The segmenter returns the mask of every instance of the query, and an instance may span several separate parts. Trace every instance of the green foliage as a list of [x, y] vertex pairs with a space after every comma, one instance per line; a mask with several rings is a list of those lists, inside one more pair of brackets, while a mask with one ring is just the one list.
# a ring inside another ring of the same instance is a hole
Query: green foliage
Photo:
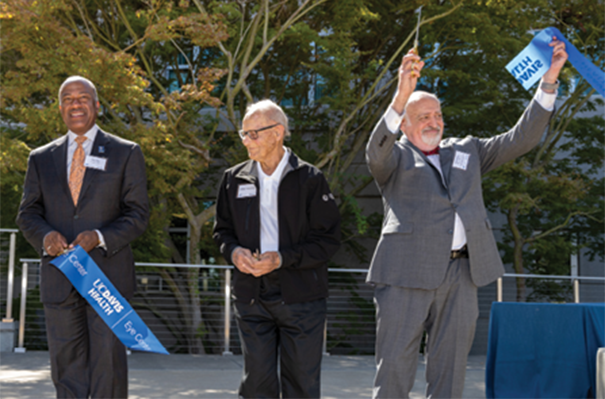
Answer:
[[[490, 211], [505, 214], [509, 223], [500, 246], [506, 263], [513, 263], [516, 273], [569, 274], [569, 254], [588, 247], [590, 255], [603, 257], [603, 171], [603, 101], [590, 96], [590, 89], [569, 63], [561, 74], [562, 88], [560, 95], [562, 99], [545, 140], [534, 151], [490, 173], [483, 181], [485, 202]], [[489, 137], [509, 129], [514, 125], [533, 93], [525, 91], [503, 67], [533, 38], [529, 30], [557, 26], [579, 50], [602, 66], [603, 54], [604, 7], [601, 2], [591, 0], [574, 2], [531, 0], [521, 2], [504, 0], [496, 2], [471, 1], [437, 26], [421, 30], [421, 43], [439, 43], [432, 47], [422, 46], [421, 53], [427, 62], [421, 87], [440, 95], [446, 126], [445, 134], [458, 137], [466, 136]], [[566, 247], [560, 243], [573, 236], [580, 237], [577, 249], [568, 239]], [[518, 300], [524, 299], [524, 281], [518, 281]], [[534, 289], [538, 292], [542, 289], [534, 283]]]
[[[291, 122], [292, 139], [287, 143], [299, 156], [323, 169], [337, 198], [342, 216], [343, 243], [364, 265], [369, 261], [364, 239], [378, 237], [382, 216], [368, 213], [357, 201], [360, 192], [374, 182], [349, 168], [362, 157], [369, 134], [390, 103], [395, 89], [397, 68], [404, 53], [412, 46], [419, 6], [423, 6], [419, 53], [427, 63], [418, 87], [435, 93], [442, 99], [447, 135], [489, 137], [512, 128], [531, 97], [503, 67], [533, 38], [530, 30], [556, 25], [585, 55], [603, 67], [604, 6], [599, 0], [470, 0], [445, 2], [374, 0], [326, 0], [235, 2], [211, 0], [153, 0], [36, 1], [7, 0], [0, 4], [3, 33], [0, 98], [1, 136], [0, 182], [2, 227], [13, 226], [29, 151], [65, 133], [56, 101], [58, 85], [70, 74], [82, 74], [97, 84], [102, 108], [98, 122], [103, 129], [140, 143], [146, 158], [149, 192], [153, 209], [149, 230], [134, 245], [137, 261], [198, 261], [212, 257], [223, 263], [210, 236], [214, 210], [210, 197], [221, 169], [247, 159], [247, 154], [236, 132], [248, 103], [266, 97], [283, 104]], [[488, 210], [506, 215], [509, 222], [501, 247], [506, 262], [513, 262], [518, 272], [565, 273], [569, 254], [583, 248], [593, 257], [603, 257], [603, 102], [587, 96], [590, 89], [570, 65], [561, 75], [563, 99], [546, 140], [535, 150], [485, 177], [484, 194]], [[202, 308], [195, 284], [187, 285], [176, 270], [162, 275], [178, 297], [188, 298], [178, 305]], [[191, 228], [192, 259], [184, 259], [167, 227], [184, 218]], [[191, 319], [191, 332], [212, 330], [212, 323], [200, 327]], [[558, 248], [560, 257], [553, 258], [551, 248]]]
[[[2, 78], [0, 112], [7, 127], [3, 127], [2, 146], [2, 203], [18, 204], [28, 149], [38, 147], [66, 133], [60, 116], [57, 91], [62, 81], [70, 75], [83, 75], [96, 84], [102, 110], [96, 122], [105, 130], [136, 142], [140, 145], [146, 158], [148, 187], [152, 208], [150, 227], [133, 245], [137, 261], [168, 261], [172, 256], [167, 228], [174, 214], [183, 212], [183, 204], [178, 198], [197, 195], [200, 191], [194, 183], [210, 162], [208, 143], [212, 141], [216, 120], [202, 118], [198, 112], [205, 107], [217, 108], [221, 102], [212, 95], [214, 82], [221, 77], [222, 71], [200, 65], [202, 58], [188, 59], [194, 46], [207, 47], [227, 37], [220, 18], [198, 12], [181, 2], [180, 7], [172, 7], [172, 1], [139, 2], [135, 1], [37, 1], [10, 0], [2, 3], [0, 13], [3, 25]], [[185, 77], [178, 76], [181, 89], [171, 92], [166, 87], [165, 71], [167, 65], [177, 66], [179, 55], [188, 60], [190, 67]], [[199, 304], [194, 285], [177, 288], [184, 289]], [[191, 330], [199, 329], [199, 305], [192, 321]], [[16, 207], [7, 206], [5, 210], [15, 215]]]

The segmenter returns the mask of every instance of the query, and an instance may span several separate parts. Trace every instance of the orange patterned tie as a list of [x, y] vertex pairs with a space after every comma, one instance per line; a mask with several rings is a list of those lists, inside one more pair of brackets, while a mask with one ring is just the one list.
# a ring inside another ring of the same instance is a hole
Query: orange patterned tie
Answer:
[[87, 138], [84, 136], [79, 136], [75, 139], [78, 145], [73, 155], [70, 171], [69, 180], [69, 186], [74, 204], [77, 205], [78, 200], [80, 193], [84, 175], [85, 171], [84, 162], [85, 157], [85, 153], [82, 144]]

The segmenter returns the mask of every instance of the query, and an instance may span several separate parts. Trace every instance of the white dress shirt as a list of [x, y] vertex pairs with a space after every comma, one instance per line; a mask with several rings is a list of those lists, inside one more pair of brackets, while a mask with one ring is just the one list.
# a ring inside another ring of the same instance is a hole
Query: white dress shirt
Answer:
[[274, 172], [270, 175], [265, 174], [259, 162], [257, 163], [260, 191], [260, 217], [261, 221], [260, 244], [260, 253], [271, 251], [279, 252], [279, 236], [278, 213], [278, 190], [282, 175], [287, 163], [289, 156], [288, 148], [284, 147], [284, 154], [277, 167]]
[[[456, 250], [461, 249], [467, 242], [464, 225], [457, 212], [455, 212], [455, 219], [453, 237], [451, 250]], [[398, 114], [392, 107], [388, 107], [384, 117], [386, 125], [390, 132], [394, 134], [398, 133], [404, 114]], [[539, 88], [538, 88], [533, 98], [546, 110], [549, 111], [553, 110], [557, 95], [557, 93], [548, 93]], [[427, 157], [430, 162], [437, 168], [442, 178], [443, 178], [440, 162], [439, 154], [434, 154]]]

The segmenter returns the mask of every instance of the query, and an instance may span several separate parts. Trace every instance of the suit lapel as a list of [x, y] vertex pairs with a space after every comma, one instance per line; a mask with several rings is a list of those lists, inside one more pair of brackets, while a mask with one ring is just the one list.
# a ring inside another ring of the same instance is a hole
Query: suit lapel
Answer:
[[441, 174], [436, 166], [432, 163], [426, 155], [410, 141], [406, 138], [405, 133], [400, 140], [403, 145], [408, 145], [415, 150], [424, 161], [427, 164], [432, 168], [446, 190], [448, 188], [447, 184], [449, 180], [449, 175], [451, 160], [451, 153], [448, 147], [442, 147], [440, 142], [439, 154], [439, 158], [441, 167]]
[[[92, 147], [90, 155], [95, 156], [100, 156], [104, 158], [108, 158], [110, 150], [109, 141], [108, 137], [102, 130], [98, 129], [96, 137]], [[80, 204], [82, 199], [90, 185], [91, 185], [99, 173], [104, 173], [101, 171], [96, 169], [90, 168], [86, 168], [79, 199], [78, 200], [78, 204]], [[103, 153], [98, 152], [100, 147], [104, 148], [103, 149]]]
[[71, 193], [69, 189], [67, 171], [67, 158], [68, 136], [66, 135], [57, 140], [54, 148], [51, 149], [52, 159], [53, 159], [58, 182], [61, 188], [71, 200]]
[[451, 164], [452, 165], [454, 149], [450, 146], [440, 147], [439, 151], [440, 155], [440, 163], [443, 175], [445, 181], [448, 185], [450, 180]]

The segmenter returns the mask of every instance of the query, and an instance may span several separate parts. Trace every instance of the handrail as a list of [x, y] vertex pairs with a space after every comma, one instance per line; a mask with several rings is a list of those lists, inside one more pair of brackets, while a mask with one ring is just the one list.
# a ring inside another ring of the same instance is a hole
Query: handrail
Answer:
[[[232, 265], [206, 264], [194, 264], [172, 263], [164, 263], [142, 262], [135, 262], [135, 267], [163, 267], [186, 268], [199, 268], [206, 269], [204, 268], [221, 269], [232, 269], [235, 267]], [[363, 273], [367, 273], [369, 269], [330, 268], [327, 270], [330, 272], [344, 272]], [[38, 263], [42, 260], [33, 258], [22, 258], [19, 262]]]
[[554, 275], [548, 275], [526, 274], [517, 274], [505, 273], [502, 277], [510, 277], [533, 278], [540, 278], [544, 279], [545, 278], [559, 280], [563, 279], [574, 280], [586, 280], [605, 281], [605, 277], [585, 276], [576, 276]]
[[193, 264], [171, 263], [157, 263], [139, 262], [135, 262], [135, 266], [140, 267], [163, 267], [186, 268], [203, 268], [226, 269], [233, 269], [234, 266], [230, 265], [201, 264]]

